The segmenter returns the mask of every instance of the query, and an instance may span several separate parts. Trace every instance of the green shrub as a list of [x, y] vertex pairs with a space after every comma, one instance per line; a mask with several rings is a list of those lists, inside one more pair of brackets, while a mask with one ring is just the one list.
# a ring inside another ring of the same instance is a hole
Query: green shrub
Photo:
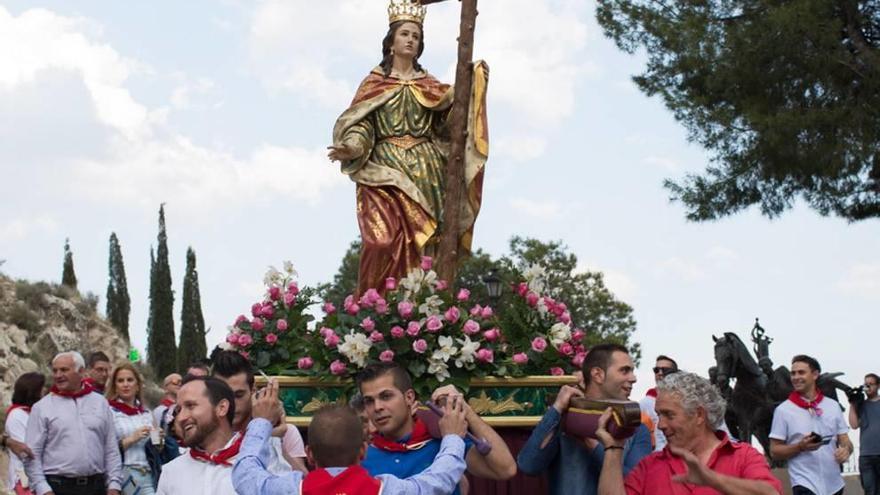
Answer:
[[0, 321], [3, 321], [14, 324], [20, 328], [28, 330], [35, 330], [39, 329], [39, 316], [25, 304], [19, 303], [14, 304], [10, 309], [0, 312]]

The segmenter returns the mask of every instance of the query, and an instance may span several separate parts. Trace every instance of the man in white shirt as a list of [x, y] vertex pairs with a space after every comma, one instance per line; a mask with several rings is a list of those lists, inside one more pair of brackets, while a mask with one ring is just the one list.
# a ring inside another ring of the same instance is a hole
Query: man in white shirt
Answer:
[[787, 399], [775, 409], [770, 435], [771, 454], [774, 459], [787, 460], [793, 495], [841, 495], [845, 484], [839, 468], [853, 452], [853, 446], [847, 435], [848, 429], [839, 403], [823, 395], [816, 385], [821, 369], [817, 360], [807, 355], [797, 355], [792, 360], [791, 379], [794, 390]]
[[[659, 424], [659, 416], [655, 410], [655, 406], [657, 394], [657, 386], [648, 390], [645, 397], [639, 401], [640, 409], [651, 419], [651, 424], [647, 425], [652, 434], [652, 443], [654, 451], [662, 451], [666, 444], [666, 440], [665, 436], [658, 426]], [[659, 355], [656, 359], [653, 371], [656, 385], [666, 376], [678, 372], [678, 366], [676, 361], [665, 355]]]
[[173, 407], [176, 403], [177, 394], [182, 382], [182, 378], [180, 374], [176, 373], [172, 373], [165, 377], [163, 381], [163, 388], [165, 392], [158, 406], [153, 411], [153, 415], [156, 425], [163, 427], [170, 421], [173, 411]]
[[231, 479], [232, 467], [241, 444], [242, 436], [233, 431], [232, 423], [235, 413], [235, 400], [231, 389], [222, 381], [212, 377], [186, 376], [178, 394], [178, 410], [175, 421], [183, 435], [183, 440], [190, 448], [189, 452], [164, 465], [158, 482], [157, 495], [235, 495]]

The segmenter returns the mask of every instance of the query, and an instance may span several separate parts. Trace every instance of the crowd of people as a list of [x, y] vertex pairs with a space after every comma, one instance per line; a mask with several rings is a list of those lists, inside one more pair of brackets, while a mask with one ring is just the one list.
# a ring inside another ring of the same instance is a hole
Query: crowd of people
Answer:
[[[465, 475], [505, 481], [518, 473], [547, 476], [551, 494], [779, 494], [783, 490], [762, 452], [731, 437], [724, 425], [726, 403], [719, 389], [706, 378], [679, 369], [675, 360], [662, 354], [654, 366], [655, 385], [640, 402], [643, 419], [634, 433], [623, 439], [610, 433], [611, 408], [601, 415], [595, 435], [580, 438], [564, 431], [565, 416], [574, 399], [629, 401], [636, 378], [633, 360], [625, 346], [604, 343], [589, 350], [574, 384], [563, 386], [515, 458], [502, 437], [475, 413], [455, 386], [440, 387], [429, 398], [443, 409], [435, 432], [417, 412], [420, 406], [407, 369], [393, 362], [366, 366], [355, 379], [357, 394], [350, 404], [326, 406], [314, 413], [305, 443], [298, 429], [287, 425], [276, 381], [258, 390], [251, 364], [239, 352], [216, 351], [210, 364], [198, 363], [163, 378], [161, 401], [150, 411], [143, 396], [147, 387], [139, 368], [125, 361], [114, 366], [104, 352], [94, 352], [86, 360], [77, 351], [62, 352], [52, 359], [51, 387], [41, 373], [26, 373], [17, 378], [2, 440], [11, 455], [6, 488], [17, 495], [125, 495], [439, 494], [473, 493]], [[848, 429], [861, 429], [860, 476], [866, 494], [876, 495], [880, 478], [880, 400], [877, 374], [866, 374], [862, 393], [851, 393], [849, 417], [845, 419], [838, 404], [818, 390], [819, 362], [807, 355], [792, 358], [791, 377], [794, 392], [774, 410], [769, 456], [787, 462], [793, 494], [833, 495], [844, 493], [840, 466], [854, 453]], [[478, 450], [470, 438], [482, 439], [490, 448]]]

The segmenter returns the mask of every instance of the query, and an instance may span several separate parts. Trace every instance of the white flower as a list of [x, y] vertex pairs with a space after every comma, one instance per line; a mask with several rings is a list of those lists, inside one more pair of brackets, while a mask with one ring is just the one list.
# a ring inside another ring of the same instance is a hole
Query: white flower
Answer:
[[455, 342], [451, 336], [439, 336], [438, 343], [441, 347], [432, 354], [432, 359], [439, 360], [446, 362], [458, 352], [458, 348], [454, 346]]
[[415, 268], [408, 273], [407, 276], [400, 280], [399, 284], [405, 291], [404, 299], [409, 299], [412, 294], [417, 292], [421, 289], [423, 281], [425, 277], [424, 271], [420, 268]]
[[234, 346], [226, 341], [222, 341], [218, 346], [220, 349], [226, 351], [235, 350]]
[[440, 383], [444, 381], [451, 376], [448, 370], [448, 366], [444, 361], [431, 358], [429, 360], [428, 373], [433, 374]]
[[442, 299], [439, 296], [433, 295], [426, 298], [424, 303], [419, 306], [419, 313], [423, 314], [429, 317], [441, 314], [439, 309], [443, 303]]
[[277, 270], [274, 266], [269, 266], [265, 275], [264, 276], [263, 282], [267, 287], [278, 286], [282, 284], [284, 277], [282, 273]]
[[461, 346], [459, 357], [455, 361], [456, 367], [460, 368], [467, 364], [474, 363], [474, 354], [480, 348], [480, 343], [471, 341], [467, 335], [462, 339], [457, 339]]
[[569, 325], [559, 322], [550, 327], [549, 334], [551, 343], [556, 349], [571, 338], [571, 330]]
[[540, 298], [536, 304], [536, 308], [539, 314], [542, 318], [547, 316], [548, 312], [548, 309], [544, 300], [544, 298]]
[[544, 278], [546, 274], [545, 268], [538, 264], [532, 264], [523, 271], [523, 276], [527, 283], [530, 290], [539, 294], [543, 292], [544, 288]]
[[362, 333], [352, 331], [343, 337], [343, 342], [338, 345], [339, 352], [345, 356], [351, 362], [362, 368], [366, 365], [366, 360], [368, 356], [372, 343], [366, 335]]
[[293, 265], [292, 262], [288, 261], [284, 261], [283, 264], [283, 268], [286, 273], [289, 277], [298, 277], [298, 274]]

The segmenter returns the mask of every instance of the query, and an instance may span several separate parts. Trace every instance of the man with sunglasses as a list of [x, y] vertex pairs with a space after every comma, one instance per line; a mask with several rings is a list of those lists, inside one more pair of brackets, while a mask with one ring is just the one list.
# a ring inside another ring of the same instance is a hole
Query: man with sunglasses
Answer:
[[[642, 412], [650, 418], [651, 423], [649, 426], [652, 436], [652, 444], [655, 451], [661, 451], [665, 446], [667, 442], [663, 432], [658, 428], [659, 418], [655, 410], [655, 406], [657, 395], [657, 386], [648, 390], [645, 397], [639, 401]], [[679, 371], [678, 366], [676, 361], [669, 357], [661, 354], [656, 358], [655, 365], [653, 369], [655, 384], [659, 384], [664, 377]]]
[[856, 388], [853, 393], [848, 394], [850, 404], [849, 417], [849, 424], [852, 429], [860, 429], [860, 444], [859, 469], [862, 486], [866, 495], [880, 495], [880, 394], [878, 394], [878, 383], [880, 379], [877, 374], [871, 373], [864, 376], [864, 392]]

